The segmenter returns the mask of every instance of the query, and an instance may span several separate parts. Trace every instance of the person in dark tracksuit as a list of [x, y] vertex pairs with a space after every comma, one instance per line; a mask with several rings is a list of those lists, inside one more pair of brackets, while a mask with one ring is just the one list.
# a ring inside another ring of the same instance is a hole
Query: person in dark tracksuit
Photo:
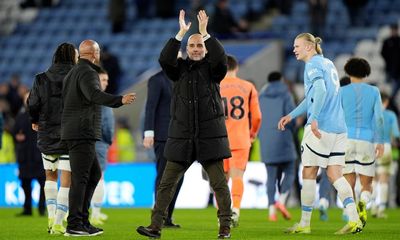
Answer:
[[69, 210], [68, 223], [65, 236], [92, 236], [102, 234], [103, 230], [90, 224], [89, 219], [89, 212], [90, 202], [94, 191], [101, 177], [101, 170], [96, 155], [95, 148], [95, 144], [101, 137], [101, 105], [112, 107], [119, 107], [126, 104], [131, 104], [135, 99], [135, 94], [131, 93], [121, 96], [112, 95], [102, 91], [100, 87], [100, 83], [98, 74], [100, 57], [100, 48], [97, 42], [90, 40], [84, 40], [79, 47], [80, 60], [71, 70], [64, 79], [62, 95], [63, 101], [63, 110], [61, 124], [61, 139], [67, 143], [70, 160], [71, 170], [71, 185], [69, 195]]
[[[18, 114], [17, 114], [15, 123], [12, 131], [15, 143], [15, 148], [19, 173], [19, 178], [21, 182], [21, 186], [24, 192], [25, 198], [23, 206], [23, 211], [17, 215], [20, 216], [28, 216], [32, 215], [32, 182], [35, 178], [40, 186], [39, 204], [38, 205], [39, 215], [44, 216], [45, 214], [45, 196], [44, 192], [45, 180], [45, 174], [42, 161], [41, 154], [37, 146], [36, 147], [37, 134], [31, 127], [28, 111], [26, 111], [26, 103]], [[29, 96], [26, 92], [24, 101]]]
[[159, 239], [161, 235], [161, 229], [166, 210], [172, 199], [175, 192], [178, 181], [195, 160], [201, 164], [209, 176], [210, 184], [214, 191], [218, 205], [219, 231], [218, 238], [230, 238], [231, 208], [231, 201], [229, 188], [226, 181], [223, 169], [223, 159], [231, 157], [221, 97], [219, 91], [219, 84], [225, 76], [227, 71], [227, 58], [221, 43], [207, 33], [208, 17], [204, 10], [199, 11], [197, 18], [199, 22], [199, 34], [194, 34], [189, 37], [186, 49], [189, 58], [184, 59], [176, 58], [183, 38], [191, 26], [185, 22], [185, 12], [181, 9], [179, 17], [180, 30], [177, 35], [169, 40], [161, 52], [159, 60], [161, 67], [167, 75], [174, 83], [171, 104], [171, 120], [169, 126], [168, 137], [165, 148], [164, 155], [168, 161], [157, 192], [156, 202], [152, 211], [151, 224], [147, 227], [139, 226], [136, 231], [142, 235]]
[[[145, 111], [144, 135], [143, 144], [145, 148], [150, 148], [154, 146], [154, 150], [156, 157], [156, 168], [157, 174], [155, 184], [155, 190], [156, 192], [160, 183], [167, 161], [164, 155], [164, 150], [168, 135], [168, 127], [170, 120], [170, 108], [172, 92], [172, 82], [168, 78], [163, 71], [159, 71], [148, 80], [148, 92]], [[172, 216], [175, 206], [176, 200], [183, 182], [183, 176], [177, 186], [175, 194], [168, 207], [168, 213], [164, 221], [163, 227], [178, 228], [181, 226], [173, 223]]]

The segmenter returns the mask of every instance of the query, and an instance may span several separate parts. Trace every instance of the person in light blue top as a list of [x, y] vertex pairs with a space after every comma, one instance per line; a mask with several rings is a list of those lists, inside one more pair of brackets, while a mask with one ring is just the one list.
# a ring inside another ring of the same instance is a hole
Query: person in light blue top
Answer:
[[[332, 184], [330, 183], [325, 169], [321, 169], [319, 177], [319, 201], [318, 206], [320, 214], [320, 220], [323, 221], [327, 221], [328, 219], [328, 210], [330, 203], [334, 202], [334, 200], [331, 196], [331, 193], [333, 190]], [[346, 85], [350, 84], [350, 78], [347, 76], [345, 76], [340, 79], [340, 87], [346, 86]]]
[[[346, 165], [343, 171], [346, 179], [350, 184], [354, 192], [357, 174], [359, 175], [361, 186], [361, 192], [358, 204], [360, 219], [365, 227], [367, 218], [366, 205], [371, 201], [372, 187], [372, 181], [375, 174], [375, 159], [382, 157], [384, 148], [383, 143], [383, 119], [381, 97], [377, 87], [365, 83], [365, 79], [369, 76], [371, 69], [369, 63], [364, 59], [355, 57], [348, 60], [344, 67], [346, 74], [350, 77], [351, 83], [341, 89], [341, 94], [342, 102], [345, 113], [345, 117], [348, 130], [348, 139], [346, 153]], [[377, 143], [375, 148], [374, 142]]]
[[[385, 110], [383, 112], [384, 127], [383, 131], [384, 151], [383, 156], [377, 159], [376, 164], [376, 176], [378, 183], [380, 191], [379, 192], [379, 202], [372, 200], [371, 213], [373, 217], [382, 218], [387, 218], [385, 211], [388, 202], [389, 182], [390, 176], [394, 174], [394, 169], [392, 163], [393, 162], [392, 155], [392, 149], [391, 145], [392, 141], [396, 139], [398, 140], [400, 136], [398, 124], [398, 120], [395, 113], [387, 108], [390, 98], [388, 94], [381, 92], [382, 105]], [[373, 192], [373, 199], [377, 194], [377, 187], [374, 183]]]
[[[384, 125], [383, 134], [383, 141], [385, 145], [387, 144], [391, 144], [393, 139], [397, 138], [397, 140], [400, 136], [400, 134], [398, 124], [398, 120], [396, 114], [391, 110], [387, 109], [390, 99], [388, 94], [382, 92], [381, 95], [382, 105], [384, 110], [383, 111], [383, 118], [384, 122], [383, 127]], [[385, 151], [386, 153], [386, 148]]]
[[351, 187], [342, 174], [342, 169], [345, 163], [345, 147], [347, 138], [346, 127], [343, 110], [341, 105], [339, 89], [340, 84], [336, 68], [331, 61], [323, 56], [320, 44], [322, 40], [309, 33], [302, 33], [297, 36], [294, 42], [294, 53], [297, 59], [306, 62], [304, 77], [305, 99], [289, 114], [281, 118], [278, 124], [278, 129], [285, 130], [285, 125], [291, 122], [292, 119], [307, 112], [307, 120], [301, 145], [303, 172], [302, 170], [303, 183], [301, 193], [302, 214], [300, 222], [285, 231], [288, 233], [311, 233], [310, 223], [312, 211], [316, 196], [316, 180], [318, 171], [320, 167], [325, 168], [329, 179], [337, 191], [340, 199], [347, 210], [349, 215], [349, 222], [341, 229], [334, 234], [356, 233], [362, 231], [362, 224], [359, 218], [356, 208]]
[[336, 68], [330, 59], [325, 58], [321, 55], [314, 55], [306, 64], [304, 74], [305, 100], [307, 104], [307, 124], [311, 124], [313, 121], [318, 119], [318, 128], [326, 132], [333, 133], [345, 133], [347, 129], [345, 123], [343, 110], [340, 101], [339, 92], [340, 84]]
[[[106, 220], [109, 219], [107, 215], [101, 212], [101, 208], [105, 192], [104, 173], [106, 168], [107, 160], [108, 150], [113, 141], [115, 126], [115, 121], [113, 111], [110, 107], [105, 106], [101, 106], [101, 140], [96, 142], [95, 146], [97, 159], [98, 159], [102, 173], [101, 178], [93, 194], [91, 202], [91, 213], [90, 222], [95, 225], [103, 225]], [[103, 92], [108, 87], [109, 76], [105, 69], [100, 68], [98, 72], [99, 73], [100, 85]]]

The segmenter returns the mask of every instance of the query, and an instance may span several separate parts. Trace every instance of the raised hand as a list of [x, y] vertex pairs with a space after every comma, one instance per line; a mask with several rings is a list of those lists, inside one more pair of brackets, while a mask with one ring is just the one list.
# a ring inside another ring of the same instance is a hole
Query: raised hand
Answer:
[[185, 12], [184, 10], [180, 10], [179, 17], [179, 23], [180, 29], [179, 33], [183, 35], [182, 36], [188, 31], [191, 25], [191, 22], [186, 23], [185, 20]]
[[209, 18], [204, 10], [200, 10], [197, 16], [198, 21], [199, 25], [199, 33], [203, 36], [207, 35], [208, 34], [207, 30], [207, 26]]

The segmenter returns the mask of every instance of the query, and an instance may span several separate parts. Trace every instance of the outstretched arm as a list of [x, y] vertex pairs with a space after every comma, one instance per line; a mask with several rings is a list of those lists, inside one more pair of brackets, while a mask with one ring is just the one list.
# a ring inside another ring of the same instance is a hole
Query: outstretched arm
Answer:
[[383, 155], [384, 149], [384, 144], [383, 146], [384, 141], [383, 138], [384, 132], [384, 128], [383, 124], [384, 124], [381, 99], [378, 89], [377, 91], [377, 95], [374, 107], [374, 115], [375, 123], [377, 134], [377, 143], [375, 151], [376, 157], [379, 158]]
[[287, 115], [283, 117], [282, 117], [278, 123], [278, 129], [283, 131], [284, 129], [285, 131], [285, 125], [286, 125], [294, 118], [295, 118], [300, 115], [305, 113], [307, 110], [307, 103], [305, 98], [294, 110]]

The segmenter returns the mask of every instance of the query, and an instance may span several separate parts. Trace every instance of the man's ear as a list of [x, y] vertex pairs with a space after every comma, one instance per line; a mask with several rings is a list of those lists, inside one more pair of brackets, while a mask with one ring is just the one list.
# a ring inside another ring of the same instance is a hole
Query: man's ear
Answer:
[[310, 51], [314, 48], [314, 45], [311, 43], [310, 43], [306, 45], [307, 50]]

